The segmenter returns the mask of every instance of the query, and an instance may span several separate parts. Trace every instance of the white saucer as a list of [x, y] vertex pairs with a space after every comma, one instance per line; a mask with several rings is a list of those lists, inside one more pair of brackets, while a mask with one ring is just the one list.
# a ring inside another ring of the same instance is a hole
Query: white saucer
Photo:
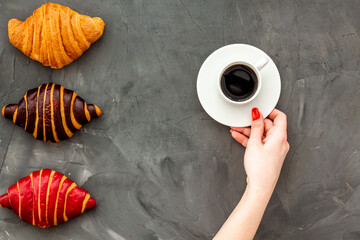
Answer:
[[[253, 46], [244, 44], [233, 44], [222, 47], [211, 54], [204, 62], [200, 69], [197, 80], [197, 91], [200, 102], [206, 112], [216, 121], [224, 125], [236, 127], [243, 127], [251, 125], [251, 112], [252, 108], [257, 107], [264, 117], [267, 117], [275, 107], [280, 96], [281, 86], [280, 74], [275, 64], [267, 54], [261, 50]], [[235, 104], [228, 101], [222, 97], [218, 89], [219, 79], [221, 72], [229, 63], [241, 60], [254, 64], [266, 56], [269, 60], [268, 64], [260, 71], [262, 78], [262, 86], [259, 93], [254, 100], [245, 104]]]

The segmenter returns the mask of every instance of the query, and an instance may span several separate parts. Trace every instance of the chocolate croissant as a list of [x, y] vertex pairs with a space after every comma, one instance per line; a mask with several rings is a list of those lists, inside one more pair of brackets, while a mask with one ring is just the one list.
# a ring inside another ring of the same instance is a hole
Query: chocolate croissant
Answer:
[[32, 16], [28, 17], [24, 22], [16, 19], [11, 19], [8, 23], [8, 33], [10, 42], [17, 48], [30, 58], [52, 68], [58, 69], [69, 64], [78, 58], [97, 40], [102, 36], [105, 25], [104, 21], [98, 17], [92, 18], [86, 15], [82, 15], [72, 10], [68, 7], [53, 3], [46, 3], [34, 11]]
[[65, 89], [63, 86], [52, 83], [44, 84], [34, 89], [27, 91], [25, 95], [18, 104], [8, 104], [2, 108], [2, 115], [6, 118], [11, 119], [13, 123], [19, 125], [34, 136], [34, 138], [48, 142], [58, 142], [61, 140], [67, 139], [73, 136], [73, 133], [80, 129], [82, 125], [89, 122], [93, 118], [100, 117], [102, 113], [99, 107], [94, 104], [88, 104], [72, 90]]
[[36, 171], [21, 179], [15, 184], [9, 187], [7, 193], [1, 196], [0, 197], [0, 206], [4, 208], [10, 208], [24, 221], [41, 228], [48, 228], [66, 222], [70, 219], [81, 215], [86, 210], [94, 208], [97, 204], [95, 199], [91, 198], [89, 193], [76, 185], [73, 181], [69, 179], [64, 175], [50, 169], [45, 169], [38, 171]]

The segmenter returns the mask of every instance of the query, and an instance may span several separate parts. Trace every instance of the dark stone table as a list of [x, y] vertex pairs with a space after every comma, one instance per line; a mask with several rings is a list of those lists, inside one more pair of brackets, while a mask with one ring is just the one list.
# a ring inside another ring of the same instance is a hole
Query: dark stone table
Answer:
[[106, 23], [104, 34], [87, 52], [72, 64], [60, 70], [53, 70], [31, 60], [9, 43], [7, 33], [7, 23], [10, 18], [25, 19], [45, 1], [11, 0], [0, 0], [0, 104], [17, 103], [26, 91], [43, 83], [54, 82], [74, 90], [89, 103], [96, 103], [103, 109], [103, 116], [87, 125], [70, 140], [55, 144], [40, 142], [7, 119], [0, 117], [0, 192], [4, 193], [8, 187], [31, 172], [43, 168], [51, 168], [65, 174], [91, 193], [98, 201], [98, 207], [67, 223], [51, 229], [43, 230], [24, 223], [10, 210], [0, 208], [0, 239], [167, 239], [209, 239], [215, 234], [239, 200], [245, 187], [245, 173], [243, 167], [243, 148], [231, 138], [228, 128], [217, 123], [204, 112], [198, 100], [196, 90], [197, 73], [204, 59], [217, 48], [232, 43], [245, 43], [257, 46], [269, 54], [278, 66], [282, 79], [282, 91], [278, 107], [288, 115], [289, 140], [291, 147], [276, 189], [255, 239], [347, 239], [360, 239], [360, 71], [359, 0], [244, 1], [214, 0], [148, 0], [60, 1], [80, 13], [102, 17]]

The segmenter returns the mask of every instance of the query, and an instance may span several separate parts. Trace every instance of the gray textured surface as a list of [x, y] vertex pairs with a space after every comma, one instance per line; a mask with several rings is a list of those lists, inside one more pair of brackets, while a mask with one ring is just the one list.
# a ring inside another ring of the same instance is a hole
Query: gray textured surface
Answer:
[[274, 59], [282, 77], [282, 93], [278, 107], [288, 114], [290, 150], [277, 187], [264, 218], [256, 239], [360, 239], [360, 136], [359, 132], [360, 114], [360, 55], [359, 16], [360, 4], [359, 0], [335, 1], [290, 0], [292, 1], [168, 0], [99, 1], [93, 0], [66, 1], [62, 3], [81, 13], [102, 17], [107, 24], [103, 37], [75, 62], [61, 70], [53, 70], [31, 60], [10, 44], [7, 35], [7, 21], [11, 18], [25, 19], [44, 1], [0, 0], [0, 104], [17, 103], [27, 90], [46, 82], [52, 81], [74, 90], [88, 102], [98, 104], [105, 114], [99, 119], [91, 122], [70, 140], [57, 144], [50, 144], [35, 140], [31, 135], [4, 118], [0, 118], [0, 192], [5, 192], [7, 187], [32, 171], [47, 167], [65, 173], [93, 195], [99, 203], [97, 208], [59, 227], [43, 230], [22, 222], [10, 210], [0, 209], [0, 239], [209, 239], [214, 235], [238, 201], [245, 186], [245, 177], [242, 160], [244, 149], [230, 138], [228, 129], [211, 120], [199, 105], [195, 89], [197, 72], [205, 58], [215, 49], [230, 43], [249, 43], [262, 49]]

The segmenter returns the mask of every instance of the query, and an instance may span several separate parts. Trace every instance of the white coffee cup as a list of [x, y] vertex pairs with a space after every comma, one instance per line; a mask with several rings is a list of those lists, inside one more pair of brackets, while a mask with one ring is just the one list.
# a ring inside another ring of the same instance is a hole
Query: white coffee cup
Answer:
[[[236, 104], [245, 104], [250, 102], [254, 99], [255, 99], [259, 92], [260, 92], [262, 83], [262, 79], [260, 71], [266, 66], [270, 59], [266, 58], [262, 58], [255, 64], [254, 65], [246, 61], [240, 61], [242, 60], [232, 62], [224, 67], [220, 74], [219, 79], [218, 89], [220, 93], [223, 98], [231, 103]], [[223, 75], [226, 70], [235, 65], [243, 65], [249, 68], [255, 73], [257, 80], [257, 85], [255, 90], [250, 97], [244, 100], [240, 100], [236, 101], [231, 99], [227, 96], [225, 94], [222, 89], [221, 84], [221, 80]]]

